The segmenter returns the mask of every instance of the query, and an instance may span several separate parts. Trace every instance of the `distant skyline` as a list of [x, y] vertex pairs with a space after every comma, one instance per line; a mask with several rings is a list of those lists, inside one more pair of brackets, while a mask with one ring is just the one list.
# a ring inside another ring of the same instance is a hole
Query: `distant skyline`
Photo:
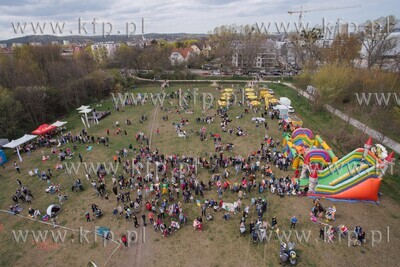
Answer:
[[[48, 0], [23, 0], [15, 2], [0, 0], [0, 40], [35, 34], [30, 23], [46, 25], [43, 31], [36, 28], [37, 34], [71, 35], [79, 34], [84, 35], [101, 35], [103, 23], [105, 33], [120, 34], [133, 33], [136, 25], [135, 34], [141, 34], [141, 18], [144, 18], [144, 33], [175, 33], [179, 32], [192, 33], [206, 33], [221, 25], [266, 24], [271, 23], [270, 31], [274, 32], [276, 25], [298, 22], [299, 18], [298, 12], [289, 16], [288, 11], [305, 10], [316, 10], [357, 6], [361, 7], [332, 10], [326, 10], [303, 13], [302, 21], [313, 26], [317, 24], [321, 25], [323, 19], [333, 25], [339, 18], [344, 22], [361, 24], [368, 19], [373, 19], [383, 16], [393, 15], [400, 19], [400, 2], [395, 0], [348, 1], [342, 0], [332, 1], [322, 0], [318, 1], [258, 0], [241, 1], [237, 0], [178, 0], [166, 1], [156, 0], [144, 2], [138, 1], [118, 0], [114, 1], [96, 0], [79, 1], [75, 0], [61, 0], [56, 2]], [[28, 23], [22, 35], [20, 28], [17, 35], [13, 30], [18, 22], [23, 24]], [[64, 28], [61, 34], [59, 29], [54, 33], [49, 22], [54, 26], [57, 21], [60, 26], [64, 23]], [[95, 32], [92, 23], [96, 19]], [[79, 17], [81, 21], [79, 28]]]

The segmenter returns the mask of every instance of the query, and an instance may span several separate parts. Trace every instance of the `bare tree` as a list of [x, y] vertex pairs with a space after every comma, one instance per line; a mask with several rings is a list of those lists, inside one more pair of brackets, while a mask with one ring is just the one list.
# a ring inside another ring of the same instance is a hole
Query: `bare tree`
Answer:
[[361, 48], [361, 43], [359, 39], [355, 36], [350, 36], [345, 34], [337, 35], [330, 47], [326, 49], [324, 54], [325, 60], [328, 64], [336, 64], [341, 65], [352, 66], [355, 60], [359, 58], [359, 52]]
[[317, 28], [314, 28], [310, 30], [302, 30], [301, 34], [291, 34], [290, 37], [293, 44], [293, 51], [295, 54], [296, 62], [299, 62], [303, 68], [307, 68], [313, 70], [320, 64], [322, 58], [321, 47], [317, 43], [317, 41], [322, 39], [323, 35], [321, 29]]
[[384, 59], [385, 55], [396, 47], [398, 40], [399, 39], [391, 34], [393, 30], [396, 20], [394, 16], [388, 16], [379, 18], [373, 21], [368, 21], [363, 25], [363, 30], [360, 34], [361, 41], [366, 53], [367, 68], [370, 69], [375, 65], [378, 64], [380, 69], [384, 63]]

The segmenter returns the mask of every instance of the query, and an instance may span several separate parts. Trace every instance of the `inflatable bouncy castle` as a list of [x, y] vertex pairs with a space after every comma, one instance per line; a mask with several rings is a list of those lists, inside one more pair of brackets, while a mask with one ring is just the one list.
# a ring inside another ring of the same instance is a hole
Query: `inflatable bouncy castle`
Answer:
[[317, 165], [319, 169], [321, 169], [329, 164], [337, 161], [338, 159], [335, 155], [332, 150], [320, 136], [316, 134], [315, 139], [311, 130], [306, 128], [299, 128], [294, 130], [292, 134], [286, 133], [285, 132], [282, 144], [284, 148], [284, 155], [293, 161], [292, 166], [293, 170], [299, 169], [304, 163], [313, 165]]
[[312, 165], [313, 158], [305, 159], [302, 168], [302, 173], [300, 179], [300, 185], [304, 187], [309, 186], [308, 196], [322, 197], [333, 199], [350, 201], [354, 200], [359, 201], [370, 201], [377, 202], [379, 190], [383, 176], [394, 159], [394, 152], [388, 154], [385, 148], [379, 144], [373, 145], [370, 137], [363, 148], [358, 148], [348, 154], [340, 159], [333, 162], [321, 170], [317, 164]]
[[363, 148], [358, 148], [348, 154], [340, 159], [336, 157], [332, 150], [321, 137], [317, 135], [314, 137], [312, 131], [306, 128], [300, 128], [295, 130], [292, 134], [285, 133], [282, 143], [284, 147], [284, 155], [293, 161], [292, 169], [301, 171], [300, 180], [300, 185], [309, 188], [308, 195], [311, 196], [345, 200], [353, 200], [372, 201], [377, 202], [379, 190], [382, 179], [388, 168], [394, 159], [394, 151], [388, 155], [385, 147], [379, 144], [374, 145], [370, 137], [366, 142]]

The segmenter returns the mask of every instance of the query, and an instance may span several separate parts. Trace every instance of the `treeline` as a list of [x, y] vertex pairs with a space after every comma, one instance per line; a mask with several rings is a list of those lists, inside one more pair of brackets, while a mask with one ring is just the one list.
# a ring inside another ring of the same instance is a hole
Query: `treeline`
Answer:
[[189, 40], [186, 42], [180, 41], [173, 43], [153, 40], [150, 45], [143, 47], [122, 45], [117, 49], [115, 57], [109, 60], [108, 59], [107, 68], [117, 68], [121, 69], [126, 73], [125, 77], [129, 77], [129, 73], [142, 78], [157, 79], [193, 79], [196, 77], [187, 69], [191, 67], [201, 68], [202, 64], [205, 64], [207, 59], [201, 54], [200, 55], [192, 54], [186, 62], [172, 64], [170, 60], [170, 56], [173, 48], [187, 48], [194, 40]]
[[39, 125], [43, 123], [50, 123], [63, 116], [81, 105], [103, 97], [109, 94], [116, 86], [115, 77], [108, 72], [100, 70], [93, 60], [92, 56], [85, 51], [75, 54], [73, 58], [66, 58], [61, 55], [61, 48], [57, 46], [23, 46], [15, 49], [12, 56], [4, 55], [0, 57], [0, 113], [0, 127], [1, 137], [15, 138], [25, 133], [29, 133]]

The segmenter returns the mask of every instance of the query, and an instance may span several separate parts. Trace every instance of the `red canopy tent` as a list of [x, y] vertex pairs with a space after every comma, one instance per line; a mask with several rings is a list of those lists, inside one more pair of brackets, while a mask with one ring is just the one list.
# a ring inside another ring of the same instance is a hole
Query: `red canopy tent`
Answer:
[[45, 124], [41, 124], [43, 125], [40, 125], [37, 129], [32, 132], [32, 134], [38, 135], [42, 135], [50, 131], [57, 129], [57, 127], [52, 125]]

